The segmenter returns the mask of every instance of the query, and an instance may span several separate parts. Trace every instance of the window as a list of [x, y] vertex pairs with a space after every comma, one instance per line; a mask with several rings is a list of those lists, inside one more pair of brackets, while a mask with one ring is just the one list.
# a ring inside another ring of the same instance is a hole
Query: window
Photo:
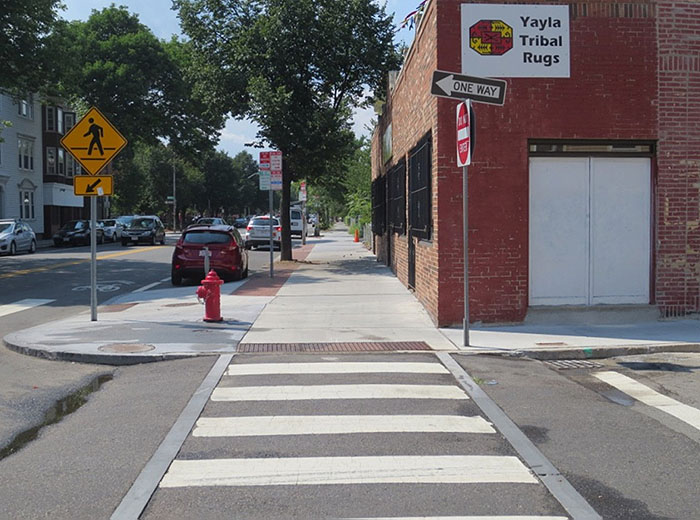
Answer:
[[58, 150], [57, 171], [59, 175], [65, 175], [65, 153], [63, 148], [59, 147]]
[[56, 147], [46, 147], [46, 170], [47, 174], [56, 174]]
[[387, 174], [389, 207], [389, 227], [390, 231], [401, 235], [405, 234], [406, 220], [406, 199], [405, 195], [406, 183], [406, 168], [405, 161], [401, 160], [398, 164], [393, 167]]
[[34, 196], [34, 191], [19, 190], [20, 204], [20, 218], [27, 219], [35, 219]]
[[64, 124], [65, 132], [68, 132], [75, 124], [75, 113], [73, 112], [66, 112], [64, 115]]
[[76, 173], [76, 168], [77, 164], [73, 157], [69, 154], [66, 154], [66, 176], [71, 177], [73, 177]]
[[432, 181], [431, 170], [431, 136], [429, 132], [409, 154], [409, 224], [413, 236], [424, 239], [429, 240], [431, 236], [432, 219], [431, 188]]
[[18, 137], [18, 155], [19, 161], [18, 165], [20, 169], [27, 170], [34, 170], [34, 157], [33, 153], [34, 145], [34, 140], [28, 138]]
[[46, 131], [56, 131], [56, 107], [52, 107], [46, 106]]
[[376, 235], [383, 235], [386, 228], [386, 176], [380, 176], [372, 181], [372, 232]]
[[64, 117], [63, 111], [61, 108], [57, 108], [57, 128], [59, 133], [63, 133], [64, 129], [64, 121], [63, 117]]
[[33, 95], [29, 94], [24, 98], [18, 101], [18, 115], [26, 118], [33, 119], [34, 115], [34, 106]]

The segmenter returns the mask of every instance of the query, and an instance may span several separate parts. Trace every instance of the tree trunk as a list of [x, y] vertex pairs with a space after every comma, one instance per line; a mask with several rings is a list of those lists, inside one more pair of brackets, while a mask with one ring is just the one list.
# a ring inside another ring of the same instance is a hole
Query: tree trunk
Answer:
[[282, 237], [281, 246], [281, 260], [292, 260], [292, 245], [290, 223], [290, 205], [291, 183], [291, 173], [286, 165], [283, 156], [283, 165], [281, 206], [280, 210], [281, 214]]

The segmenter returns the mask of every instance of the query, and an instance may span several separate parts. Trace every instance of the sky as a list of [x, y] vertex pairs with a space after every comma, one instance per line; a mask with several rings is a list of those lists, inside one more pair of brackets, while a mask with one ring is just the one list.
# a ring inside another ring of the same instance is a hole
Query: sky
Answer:
[[[173, 34], [182, 36], [176, 12], [171, 9], [172, 5], [171, 0], [63, 0], [66, 9], [61, 12], [61, 17], [67, 20], [87, 20], [93, 9], [100, 10], [113, 4], [126, 7], [130, 12], [138, 15], [141, 23], [149, 27], [156, 36], [162, 39], [170, 39]], [[226, 152], [232, 157], [244, 150], [256, 158], [259, 150], [244, 145], [255, 140], [257, 127], [254, 123], [244, 120], [238, 121], [230, 118], [221, 132], [218, 149]], [[386, 12], [393, 15], [397, 28], [405, 17], [415, 9], [421, 0], [386, 0]], [[374, 116], [373, 108], [356, 111], [353, 123], [353, 128], [357, 136], [369, 136], [366, 127]], [[397, 32], [395, 41], [409, 43], [413, 37], [413, 30], [406, 27]]]

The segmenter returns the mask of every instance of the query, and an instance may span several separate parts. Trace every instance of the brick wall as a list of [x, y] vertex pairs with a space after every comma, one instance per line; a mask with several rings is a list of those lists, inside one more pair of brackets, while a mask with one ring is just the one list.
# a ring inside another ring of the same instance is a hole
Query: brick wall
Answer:
[[700, 6], [697, 2], [659, 1], [657, 5], [659, 122], [658, 148], [657, 227], [656, 301], [661, 308], [670, 314], [700, 310], [700, 38]]

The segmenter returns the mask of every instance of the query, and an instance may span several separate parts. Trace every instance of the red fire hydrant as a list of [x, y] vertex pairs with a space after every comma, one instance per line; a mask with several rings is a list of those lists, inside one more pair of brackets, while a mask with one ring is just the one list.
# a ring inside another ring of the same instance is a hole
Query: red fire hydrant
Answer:
[[354, 242], [359, 242], [359, 230], [356, 228], [354, 232]]
[[203, 300], [205, 307], [205, 315], [203, 320], [207, 322], [217, 322], [223, 320], [220, 310], [220, 287], [224, 282], [218, 276], [214, 270], [210, 270], [205, 279], [201, 281], [202, 285], [197, 288], [196, 293], [198, 299]]

